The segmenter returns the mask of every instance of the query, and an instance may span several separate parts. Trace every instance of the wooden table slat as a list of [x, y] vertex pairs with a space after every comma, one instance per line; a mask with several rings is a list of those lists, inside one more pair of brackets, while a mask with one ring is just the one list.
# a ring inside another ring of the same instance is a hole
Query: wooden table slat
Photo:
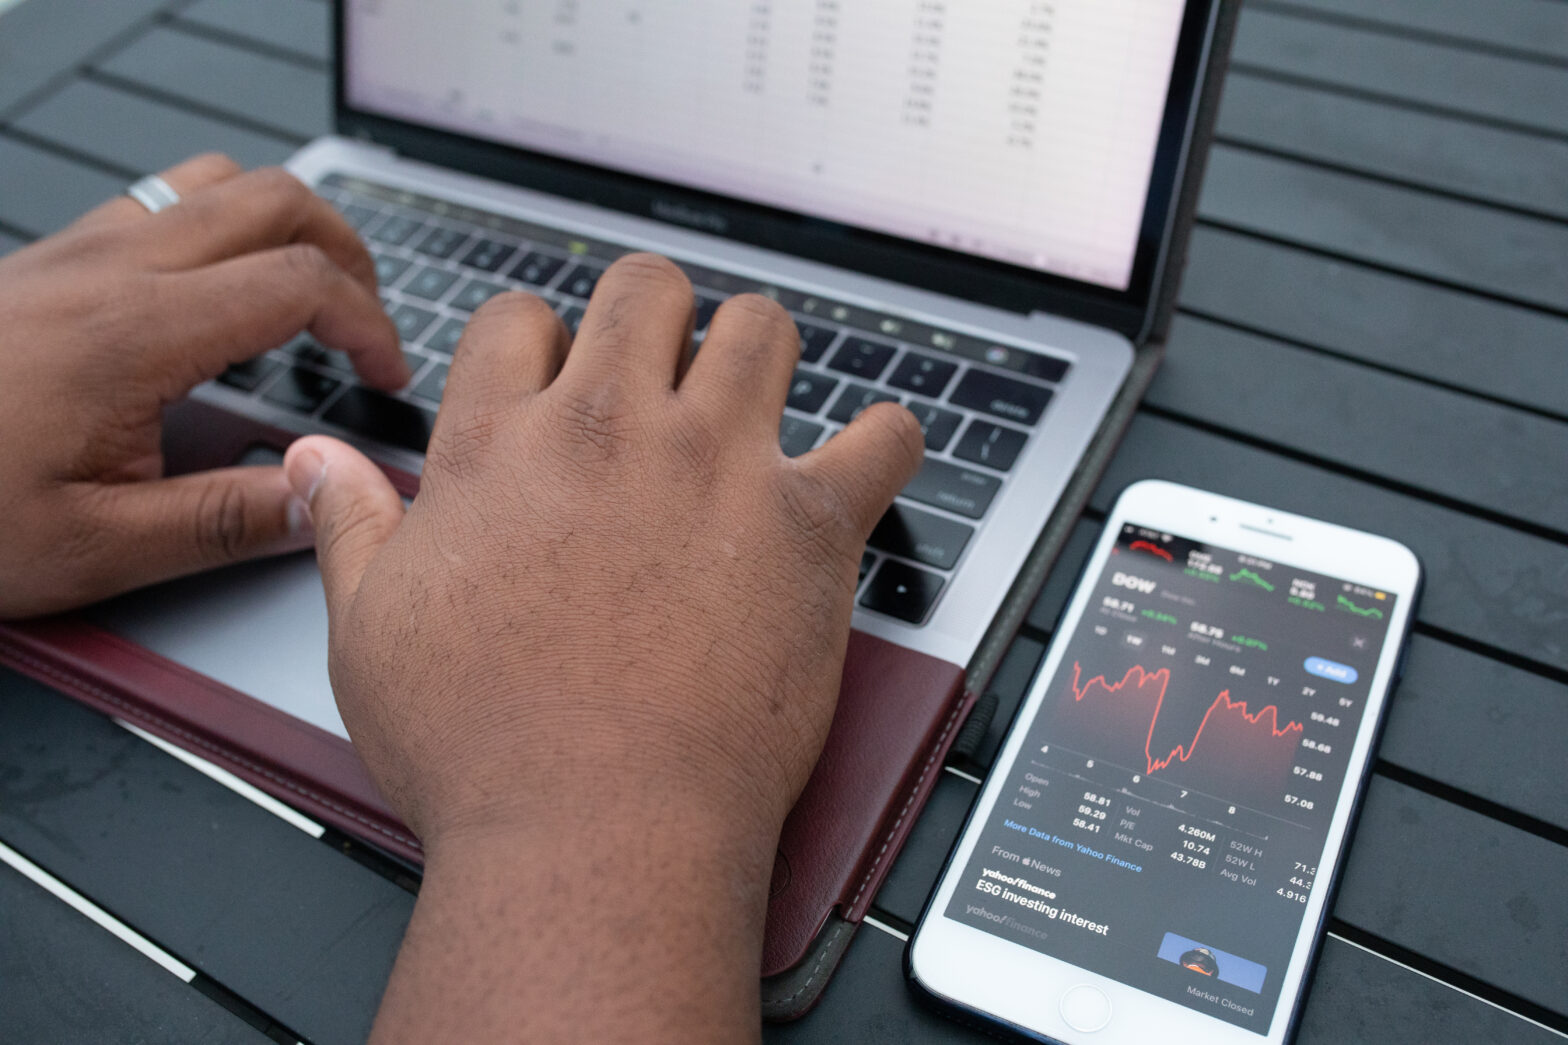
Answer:
[[1221, 229], [1200, 226], [1192, 235], [1180, 301], [1183, 306], [1224, 320], [1494, 398], [1568, 417], [1568, 383], [1560, 378], [1568, 359], [1568, 319], [1433, 285]]
[[[6, 12], [0, 44], [0, 122], [17, 114], [13, 110], [111, 42], [156, 15], [168, 0], [116, 0], [110, 4], [99, 0], [50, 0], [46, 3], [25, 3]], [[60, 31], [60, 26], [69, 26], [69, 31]]]
[[1343, 921], [1562, 1015], [1568, 1012], [1568, 891], [1559, 886], [1568, 879], [1568, 849], [1383, 777], [1374, 777], [1355, 836], [1333, 914]]
[[187, 100], [202, 107], [231, 113], [263, 127], [275, 128], [303, 142], [331, 131], [330, 81], [326, 72], [227, 43], [165, 26], [147, 33], [97, 66], [98, 70]]
[[180, 20], [295, 53], [305, 58], [324, 63], [331, 58], [330, 29], [331, 5], [320, 0], [199, 0], [179, 13]]
[[[215, 150], [225, 152], [246, 167], [282, 162], [294, 149], [293, 144], [281, 138], [263, 134], [97, 82], [78, 79], [36, 106], [15, 123], [16, 128], [132, 172], [150, 172], [166, 168], [195, 153]], [[148, 126], [158, 126], [159, 134], [146, 134]]]
[[201, 1042], [213, 1045], [269, 1045], [270, 1039], [9, 867], [0, 864], [0, 1026], [7, 1041], [22, 1042], [114, 1041], [128, 1043]]
[[124, 190], [125, 179], [62, 157], [27, 143], [7, 137], [0, 131], [0, 222], [37, 237], [55, 232], [85, 211]]
[[1568, 731], [1568, 686], [1426, 636], [1415, 635], [1405, 673], [1394, 700], [1379, 751], [1382, 760], [1568, 831], [1568, 791], [1561, 786], [1560, 764]]
[[79, 704], [7, 671], [0, 677], [0, 839], [179, 958], [318, 1045], [364, 1041], [414, 904], [411, 894]]
[[[1273, 10], [1248, 7], [1240, 16], [1232, 60], [1243, 68], [1293, 76], [1560, 135], [1568, 133], [1568, 108], [1560, 103], [1568, 94], [1568, 68], [1526, 61], [1300, 17]], [[1477, 14], [1484, 16], [1485, 5], [1478, 5]]]
[[1198, 209], [1201, 218], [1292, 242], [1559, 311], [1568, 311], [1568, 225], [1413, 191], [1374, 180], [1217, 144], [1212, 151]]
[[1106, 510], [1120, 490], [1139, 478], [1163, 478], [1375, 532], [1403, 541], [1423, 559], [1428, 584], [1418, 611], [1421, 622], [1562, 671], [1568, 671], [1568, 547], [1446, 508], [1419, 501], [1372, 484], [1282, 457], [1146, 413], [1136, 418], [1092, 501], [1097, 509]]
[[1514, 50], [1557, 60], [1568, 60], [1568, 15], [1558, 0], [1487, 0], [1482, 4], [1469, 0], [1380, 0], [1374, 5], [1361, 0], [1269, 0], [1265, 6], [1344, 16], [1381, 25], [1391, 31], [1439, 34], [1455, 40]]
[[1522, 133], [1418, 111], [1396, 109], [1377, 102], [1328, 91], [1314, 90], [1236, 71], [1228, 79], [1216, 130], [1222, 139], [1275, 150], [1429, 188], [1562, 218], [1568, 217], [1568, 140]]
[[1185, 315], [1173, 323], [1166, 360], [1147, 396], [1149, 404], [1367, 473], [1371, 473], [1552, 530], [1568, 532], [1568, 467], [1568, 423], [1531, 415], [1507, 407]]

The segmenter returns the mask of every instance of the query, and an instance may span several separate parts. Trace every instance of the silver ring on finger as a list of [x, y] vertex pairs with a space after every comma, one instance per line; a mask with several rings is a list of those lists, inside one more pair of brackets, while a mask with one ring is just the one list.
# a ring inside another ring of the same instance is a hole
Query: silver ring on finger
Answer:
[[156, 213], [180, 202], [181, 197], [165, 180], [157, 175], [149, 175], [137, 180], [127, 187], [124, 194], [141, 204], [151, 213]]

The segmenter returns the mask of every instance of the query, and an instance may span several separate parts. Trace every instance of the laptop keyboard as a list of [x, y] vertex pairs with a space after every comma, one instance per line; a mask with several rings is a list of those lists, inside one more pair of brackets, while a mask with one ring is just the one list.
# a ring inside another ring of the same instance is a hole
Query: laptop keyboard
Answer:
[[[826, 441], [868, 405], [900, 401], [916, 415], [926, 436], [926, 462], [873, 532], [860, 565], [858, 606], [916, 625], [928, 619], [1070, 368], [1057, 356], [912, 322], [901, 317], [676, 260], [695, 286], [698, 341], [721, 302], [734, 293], [758, 291], [780, 302], [796, 320], [803, 347], [779, 433], [783, 452], [795, 457]], [[375, 259], [383, 300], [400, 333], [414, 378], [406, 389], [390, 396], [358, 384], [347, 356], [303, 338], [225, 372], [220, 382], [269, 404], [408, 451], [425, 451], [454, 350], [468, 317], [494, 294], [521, 288], [544, 297], [575, 332], [599, 277], [609, 262], [631, 248], [350, 178], [330, 175], [317, 188], [363, 236]]]

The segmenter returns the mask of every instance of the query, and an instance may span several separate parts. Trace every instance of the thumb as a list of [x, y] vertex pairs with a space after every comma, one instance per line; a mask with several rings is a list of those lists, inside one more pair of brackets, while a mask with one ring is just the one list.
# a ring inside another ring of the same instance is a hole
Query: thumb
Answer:
[[404, 510], [401, 499], [383, 472], [360, 452], [338, 440], [323, 436], [310, 436], [295, 441], [287, 451], [283, 467], [295, 495], [306, 504], [314, 524], [317, 554], [330, 616], [337, 617], [357, 591], [365, 569], [402, 521]]
[[98, 511], [103, 537], [98, 547], [107, 561], [90, 595], [96, 597], [240, 561], [309, 547], [312, 539], [309, 515], [298, 501], [279, 467], [233, 467], [147, 482], [128, 483], [97, 488], [104, 499]]

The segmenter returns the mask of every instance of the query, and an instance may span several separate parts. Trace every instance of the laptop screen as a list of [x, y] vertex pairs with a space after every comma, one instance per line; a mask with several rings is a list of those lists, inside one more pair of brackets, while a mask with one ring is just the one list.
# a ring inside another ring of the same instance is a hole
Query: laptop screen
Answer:
[[820, 218], [1119, 291], [1129, 288], [1185, 5], [1182, 0], [463, 0], [349, 0], [345, 8], [345, 93], [356, 109]]

